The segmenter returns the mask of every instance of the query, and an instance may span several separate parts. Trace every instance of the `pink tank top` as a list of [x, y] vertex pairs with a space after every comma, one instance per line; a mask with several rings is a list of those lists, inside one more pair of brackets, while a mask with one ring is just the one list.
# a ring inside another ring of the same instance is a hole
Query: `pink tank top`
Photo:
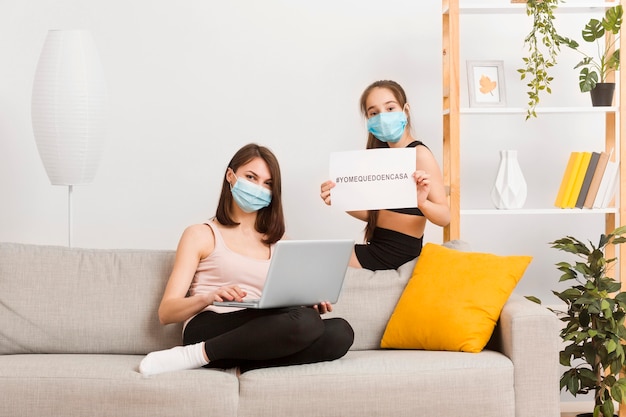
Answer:
[[[210, 225], [215, 237], [215, 246], [211, 254], [200, 260], [195, 274], [189, 289], [189, 295], [203, 294], [211, 292], [219, 287], [235, 284], [247, 292], [246, 298], [260, 298], [269, 267], [270, 259], [264, 260], [251, 258], [235, 252], [227, 247], [217, 226], [211, 220], [205, 224]], [[222, 313], [238, 310], [241, 308], [210, 306], [204, 309]], [[274, 247], [273, 244], [270, 249], [270, 258], [273, 253]]]

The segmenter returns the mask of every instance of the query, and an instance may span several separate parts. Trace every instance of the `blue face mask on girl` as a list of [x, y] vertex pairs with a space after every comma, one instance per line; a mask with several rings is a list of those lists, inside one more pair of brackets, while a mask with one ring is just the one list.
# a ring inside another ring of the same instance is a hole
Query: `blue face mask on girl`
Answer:
[[266, 188], [251, 182], [238, 176], [234, 186], [231, 186], [231, 191], [233, 198], [243, 212], [250, 213], [257, 211], [268, 206], [272, 200], [271, 191]]
[[407, 117], [404, 111], [400, 111], [396, 112], [388, 112], [380, 113], [367, 120], [368, 131], [381, 141], [395, 143], [401, 139], [408, 121], [407, 122]]

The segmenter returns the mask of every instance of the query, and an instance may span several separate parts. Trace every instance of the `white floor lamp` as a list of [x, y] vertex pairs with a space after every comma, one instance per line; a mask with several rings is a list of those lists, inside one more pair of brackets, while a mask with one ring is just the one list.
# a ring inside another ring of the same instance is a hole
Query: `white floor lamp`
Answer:
[[32, 124], [38, 151], [52, 185], [68, 185], [68, 245], [72, 248], [72, 199], [73, 185], [89, 184], [95, 176], [104, 147], [107, 99], [104, 75], [96, 47], [90, 32], [82, 30], [50, 30], [47, 35], [37, 66], [33, 87], [31, 105]]

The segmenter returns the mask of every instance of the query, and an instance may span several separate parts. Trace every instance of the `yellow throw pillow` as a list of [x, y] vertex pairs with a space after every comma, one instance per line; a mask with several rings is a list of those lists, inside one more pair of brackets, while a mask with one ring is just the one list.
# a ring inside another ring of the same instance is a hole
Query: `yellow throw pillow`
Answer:
[[388, 322], [381, 341], [381, 348], [439, 350], [473, 352], [480, 352], [490, 339], [502, 309], [532, 259], [530, 256], [500, 256], [492, 254], [460, 251], [429, 243], [424, 246], [415, 266], [412, 276], [406, 286]]

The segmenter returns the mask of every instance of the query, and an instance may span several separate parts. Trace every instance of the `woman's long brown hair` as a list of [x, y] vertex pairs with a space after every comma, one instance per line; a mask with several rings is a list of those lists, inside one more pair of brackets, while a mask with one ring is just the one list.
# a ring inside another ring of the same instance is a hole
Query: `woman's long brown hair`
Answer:
[[231, 186], [226, 179], [226, 173], [230, 167], [234, 172], [241, 166], [249, 162], [254, 158], [259, 157], [264, 160], [269, 169], [272, 181], [271, 184], [271, 193], [272, 197], [271, 202], [267, 207], [260, 209], [257, 213], [255, 227], [256, 231], [264, 234], [263, 242], [267, 244], [272, 244], [278, 241], [284, 234], [285, 230], [285, 226], [281, 194], [281, 176], [279, 164], [274, 154], [266, 147], [252, 143], [244, 146], [235, 153], [228, 165], [225, 171], [221, 193], [216, 212], [216, 218], [222, 224], [228, 226], [234, 226], [239, 224], [232, 218], [232, 206], [233, 198], [230, 189]]

